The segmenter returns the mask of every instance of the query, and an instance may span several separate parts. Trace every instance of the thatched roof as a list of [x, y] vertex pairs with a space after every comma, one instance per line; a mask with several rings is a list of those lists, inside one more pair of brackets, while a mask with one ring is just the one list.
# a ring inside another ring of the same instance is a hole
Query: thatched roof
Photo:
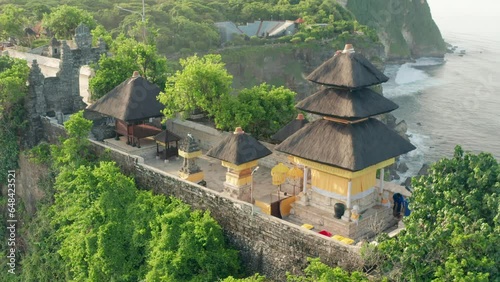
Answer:
[[386, 82], [389, 78], [380, 71], [363, 56], [359, 53], [354, 52], [351, 44], [346, 44], [346, 47], [343, 52], [337, 51], [335, 55], [321, 65], [310, 74], [307, 79], [313, 82], [325, 85], [342, 87], [352, 89], [357, 89]]
[[398, 105], [381, 95], [367, 88], [351, 91], [346, 89], [326, 88], [304, 99], [297, 104], [295, 108], [308, 112], [324, 116], [336, 117], [349, 120], [353, 120], [373, 116], [392, 111], [398, 108]]
[[237, 128], [234, 133], [228, 136], [216, 146], [208, 151], [207, 155], [233, 164], [238, 165], [262, 158], [273, 153], [253, 137], [243, 132], [241, 128]]
[[95, 111], [128, 122], [142, 120], [153, 117], [159, 117], [163, 115], [161, 111], [165, 106], [159, 102], [156, 97], [160, 92], [160, 88], [137, 74], [134, 72], [134, 76], [128, 79], [123, 82], [97, 101], [88, 107], [87, 110]]
[[172, 132], [167, 130], [164, 130], [158, 134], [154, 137], [155, 141], [162, 142], [164, 143], [165, 142], [165, 138], [167, 138], [167, 142], [180, 141], [181, 139], [181, 137]]
[[381, 122], [372, 118], [370, 118], [365, 121], [352, 124], [344, 124], [322, 119], [310, 123], [288, 138], [276, 147], [276, 150], [292, 155], [320, 163], [338, 167], [353, 171], [358, 171], [383, 161], [406, 153], [415, 149], [415, 147]]
[[271, 139], [280, 143], [300, 129], [309, 122], [308, 120], [304, 118], [303, 114], [298, 114], [297, 118], [293, 120], [287, 124], [272, 136], [271, 135]]

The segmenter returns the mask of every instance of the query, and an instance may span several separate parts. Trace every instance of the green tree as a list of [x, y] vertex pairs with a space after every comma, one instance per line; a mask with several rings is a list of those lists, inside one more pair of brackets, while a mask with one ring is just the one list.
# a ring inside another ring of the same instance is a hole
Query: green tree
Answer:
[[261, 275], [258, 273], [257, 273], [252, 276], [244, 278], [241, 278], [239, 279], [232, 276], [230, 276], [221, 281], [223, 282], [264, 282], [266, 281], [266, 277]]
[[16, 38], [18, 39], [24, 35], [24, 26], [25, 28], [27, 23], [27, 19], [25, 16], [25, 9], [9, 4], [1, 7], [0, 18], [0, 40], [6, 40], [10, 37]]
[[137, 71], [149, 81], [157, 85], [162, 89], [164, 88], [167, 75], [169, 69], [166, 58], [158, 54], [156, 46], [138, 42], [132, 39], [121, 36], [114, 41], [111, 46], [111, 50], [114, 54], [111, 58], [104, 54], [97, 63], [92, 66], [96, 72], [95, 76], [90, 79], [89, 85], [91, 92], [92, 99], [96, 100], [103, 96], [131, 76], [133, 71]]
[[[28, 90], [26, 83], [29, 73], [29, 68], [24, 60], [17, 59], [6, 56], [0, 56], [0, 149], [0, 169], [4, 171], [16, 169], [18, 167], [17, 163], [19, 151], [19, 139], [26, 124], [25, 112], [23, 104], [23, 100]], [[5, 183], [6, 174], [0, 176], [0, 183]]]
[[69, 120], [64, 123], [68, 137], [64, 140], [63, 140], [61, 145], [51, 145], [52, 156], [56, 170], [60, 170], [64, 169], [69, 170], [77, 168], [82, 165], [86, 165], [93, 161], [95, 156], [93, 154], [90, 150], [90, 141], [88, 140], [88, 136], [92, 127], [92, 121], [88, 120], [83, 117], [83, 111], [81, 111], [72, 115]]
[[214, 117], [220, 109], [220, 102], [228, 96], [231, 90], [232, 77], [227, 71], [220, 55], [209, 54], [200, 58], [196, 55], [180, 60], [182, 70], [177, 71], [174, 75], [168, 78], [164, 91], [158, 97], [159, 101], [166, 106], [163, 112], [167, 117], [172, 117], [177, 113], [182, 112], [189, 114], [196, 109], [200, 109], [206, 112], [209, 116]]
[[43, 25], [46, 27], [60, 39], [71, 39], [75, 32], [76, 27], [81, 23], [83, 23], [88, 26], [90, 30], [94, 29], [97, 24], [93, 17], [89, 12], [73, 6], [64, 5], [58, 6], [52, 9], [51, 13], [47, 14], [44, 14], [43, 21]]
[[[22, 271], [20, 274], [21, 281], [67, 281], [71, 279], [63, 266], [65, 263], [58, 252], [60, 248], [60, 243], [56, 236], [56, 231], [55, 226], [51, 223], [55, 215], [53, 211], [50, 207], [50, 203], [45, 203], [42, 205], [38, 205], [38, 209], [34, 217], [30, 221], [25, 223], [27, 229], [23, 236], [27, 245], [26, 252], [23, 256], [21, 263]], [[46, 195], [45, 201], [49, 200], [51, 202], [50, 196]]]
[[481, 153], [477, 155], [466, 153], [457, 145], [453, 158], [443, 159], [432, 165], [427, 176], [423, 176], [413, 181], [415, 189], [411, 199], [410, 208], [413, 212], [405, 221], [406, 229], [395, 238], [383, 241], [378, 248], [384, 256], [382, 268], [387, 273], [400, 273], [406, 280], [413, 281], [496, 281], [500, 278], [500, 166], [491, 154]]
[[91, 32], [93, 41], [92, 40], [92, 44], [97, 46], [99, 38], [102, 38], [106, 45], [108, 49], [113, 43], [113, 39], [110, 33], [101, 25], [97, 25]]
[[292, 282], [328, 282], [332, 281], [355, 282], [366, 282], [370, 281], [365, 274], [356, 271], [351, 273], [348, 272], [339, 267], [332, 268], [328, 266], [321, 262], [319, 258], [308, 258], [309, 264], [304, 271], [304, 276], [298, 276], [287, 274], [287, 281]]
[[150, 270], [145, 278], [149, 281], [216, 281], [239, 271], [239, 265], [238, 252], [226, 247], [221, 227], [215, 221], [208, 212], [195, 211], [191, 212], [188, 205], [178, 205], [172, 212], [162, 215], [153, 231], [153, 237], [150, 243], [151, 251], [148, 263]]
[[293, 119], [297, 112], [294, 106], [296, 93], [286, 88], [273, 86], [262, 83], [261, 85], [248, 89], [242, 89], [235, 99], [225, 100], [221, 105], [221, 109], [215, 120], [217, 127], [227, 130], [231, 130], [238, 126], [240, 126], [257, 137], [262, 138], [267, 138]]
[[138, 280], [135, 272], [141, 261], [136, 259], [136, 250], [131, 245], [131, 236], [134, 227], [131, 222], [127, 207], [135, 202], [136, 192], [134, 180], [121, 174], [115, 163], [107, 162], [101, 162], [97, 167], [81, 166], [74, 170], [64, 170], [56, 178], [55, 187], [58, 192], [55, 196], [54, 215], [53, 223], [56, 227], [56, 236], [61, 243], [61, 247], [58, 252], [65, 262], [65, 267], [74, 281], [123, 281]]

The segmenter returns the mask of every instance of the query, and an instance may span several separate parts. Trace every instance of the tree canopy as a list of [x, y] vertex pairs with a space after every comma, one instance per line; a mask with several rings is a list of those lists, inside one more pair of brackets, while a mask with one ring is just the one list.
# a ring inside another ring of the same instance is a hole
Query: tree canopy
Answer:
[[410, 204], [411, 214], [405, 221], [406, 228], [397, 237], [383, 241], [377, 249], [383, 254], [381, 268], [386, 275], [399, 276], [411, 281], [497, 281], [500, 277], [500, 167], [497, 161], [491, 154], [483, 153], [476, 155], [465, 152], [457, 145], [453, 158], [443, 159], [432, 165], [427, 176], [423, 176], [413, 181], [414, 192]]
[[96, 100], [103, 96], [131, 76], [134, 71], [137, 71], [150, 82], [158, 85], [162, 89], [164, 88], [169, 68], [167, 64], [167, 59], [163, 56], [158, 54], [155, 45], [139, 42], [134, 39], [121, 36], [112, 43], [110, 51], [113, 53], [113, 56], [102, 55], [98, 63], [93, 65], [96, 72], [94, 76], [90, 79], [89, 84], [92, 99]]
[[[0, 56], [0, 146], [1, 150], [0, 157], [0, 168], [4, 171], [11, 170], [17, 168], [17, 163], [19, 151], [19, 141], [22, 131], [26, 124], [23, 100], [28, 90], [26, 83], [29, 75], [29, 68], [25, 60], [16, 59], [8, 56]], [[5, 183], [6, 174], [0, 175], [0, 183]]]
[[[91, 123], [85, 120], [80, 112], [71, 116], [65, 124], [68, 135], [59, 146], [52, 146], [51, 156], [44, 160], [52, 162], [55, 179], [53, 186], [49, 184], [46, 197], [30, 225], [26, 243], [29, 247], [22, 257], [23, 268], [31, 272], [21, 274], [21, 281], [193, 281], [216, 281], [232, 275], [240, 275], [240, 263], [237, 251], [229, 247], [218, 223], [211, 217], [209, 212], [192, 211], [190, 206], [177, 199], [154, 194], [149, 191], [138, 190], [133, 178], [123, 175], [115, 162], [99, 161], [89, 152], [89, 142], [75, 143], [77, 139], [86, 140]], [[43, 146], [32, 151], [37, 155], [47, 149]]]
[[26, 17], [24, 15], [26, 11], [22, 8], [10, 4], [2, 7], [0, 13], [0, 40], [8, 40], [10, 37], [14, 38], [18, 38], [22, 36], [24, 32], [24, 28], [25, 28], [28, 22]]
[[212, 117], [216, 115], [220, 108], [220, 104], [222, 100], [229, 95], [231, 91], [232, 77], [227, 71], [220, 55], [211, 54], [201, 57], [196, 55], [180, 60], [181, 69], [167, 79], [165, 90], [158, 95], [158, 100], [166, 106], [163, 112], [168, 117], [173, 117], [176, 113], [181, 112], [188, 114], [197, 109], [201, 109], [207, 113]]
[[221, 111], [216, 116], [215, 121], [218, 128], [226, 130], [231, 130], [239, 126], [259, 138], [268, 138], [289, 122], [295, 118], [297, 112], [294, 106], [296, 93], [284, 87], [276, 87], [263, 83], [248, 89], [242, 89], [236, 97], [230, 97], [221, 104]]
[[47, 28], [60, 39], [71, 39], [75, 32], [76, 27], [81, 23], [83, 23], [88, 26], [91, 30], [96, 27], [97, 24], [91, 13], [85, 10], [72, 6], [65, 5], [61, 5], [52, 9], [50, 13], [44, 14], [43, 19], [43, 25]]
[[[43, 14], [43, 25], [62, 39], [70, 39], [79, 23], [84, 21], [92, 30], [98, 24], [102, 25], [115, 38], [121, 34], [126, 34], [140, 41], [146, 29], [147, 42], [152, 43], [150, 34], [158, 34], [154, 38], [155, 43], [161, 53], [170, 55], [177, 54], [184, 56], [193, 54], [197, 52], [206, 52], [222, 47], [218, 29], [214, 24], [215, 22], [232, 21], [239, 25], [260, 20], [294, 20], [301, 18], [306, 21], [302, 27], [307, 33], [307, 25], [320, 23], [328, 26], [316, 26], [316, 31], [307, 37], [318, 39], [327, 38], [334, 38], [344, 32], [352, 33], [356, 30], [366, 34], [370, 32], [367, 27], [357, 24], [355, 19], [350, 12], [333, 0], [290, 0], [275, 1], [259, 0], [255, 1], [239, 0], [193, 0], [185, 1], [163, 0], [152, 3], [145, 1], [145, 25], [141, 21], [142, 7], [141, 1], [126, 2], [105, 0], [95, 1], [86, 0], [82, 1], [71, 0], [65, 1], [62, 7], [58, 1], [48, 0], [42, 4], [29, 1], [21, 1], [16, 3], [17, 7], [22, 7], [23, 11], [16, 12], [16, 21], [27, 19], [23, 27], [37, 27]], [[250, 42], [242, 40], [238, 42], [230, 42], [229, 44], [244, 44]], [[253, 43], [263, 44], [268, 41], [253, 40]], [[290, 38], [286, 38], [278, 42], [290, 42]], [[20, 26], [11, 25], [18, 31]], [[370, 36], [377, 36], [373, 31]], [[0, 0], [1, 4], [8, 0]], [[335, 31], [332, 27], [334, 23], [336, 27]], [[354, 29], [346, 28], [353, 25]], [[43, 36], [36, 41], [43, 40]], [[348, 24], [338, 24], [343, 22]]]

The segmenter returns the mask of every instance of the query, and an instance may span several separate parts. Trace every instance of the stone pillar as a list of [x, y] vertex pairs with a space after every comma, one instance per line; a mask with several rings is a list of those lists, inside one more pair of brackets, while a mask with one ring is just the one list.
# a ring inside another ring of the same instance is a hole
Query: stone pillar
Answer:
[[227, 167], [226, 180], [224, 183], [224, 191], [234, 198], [248, 202], [251, 202], [251, 187], [253, 179], [252, 173], [252, 169], [257, 166], [258, 162], [256, 160], [250, 162], [239, 165], [235, 165], [224, 161], [222, 161], [222, 166]]
[[184, 157], [183, 165], [179, 171], [179, 177], [186, 180], [197, 183], [203, 181], [204, 177], [204, 173], [201, 169], [196, 163], [196, 159], [202, 154], [201, 150], [199, 146], [193, 137], [189, 133], [188, 136], [181, 144], [179, 150], [179, 156]]
[[345, 221], [350, 221], [352, 204], [351, 202], [352, 186], [352, 180], [349, 180], [348, 184], [347, 197], [346, 209], [342, 218]]
[[381, 168], [379, 174], [379, 194], [379, 199], [381, 203], [383, 200], [384, 182], [384, 178], [385, 172], [384, 168]]
[[305, 165], [304, 168], [304, 173], [303, 186], [303, 190], [304, 196], [307, 192], [307, 186], [308, 174], [308, 170], [309, 170]]

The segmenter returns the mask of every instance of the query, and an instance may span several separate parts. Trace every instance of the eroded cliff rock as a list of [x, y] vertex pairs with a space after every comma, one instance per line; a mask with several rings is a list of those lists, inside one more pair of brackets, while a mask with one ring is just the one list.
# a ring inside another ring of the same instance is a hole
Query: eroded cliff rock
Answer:
[[376, 29], [380, 39], [384, 45], [388, 60], [399, 61], [422, 57], [442, 57], [446, 52], [446, 45], [437, 26], [432, 18], [431, 12], [428, 3], [424, 0], [348, 0], [346, 6], [355, 16], [360, 23], [370, 26]]

